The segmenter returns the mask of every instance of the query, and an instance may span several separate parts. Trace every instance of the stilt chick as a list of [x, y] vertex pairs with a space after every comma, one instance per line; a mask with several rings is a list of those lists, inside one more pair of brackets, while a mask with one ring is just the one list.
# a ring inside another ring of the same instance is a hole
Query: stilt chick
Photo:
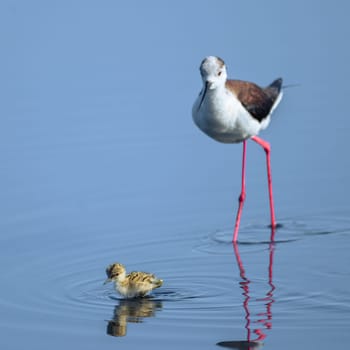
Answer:
[[143, 297], [147, 294], [154, 289], [158, 288], [163, 285], [163, 280], [159, 279], [154, 275], [149, 273], [143, 272], [133, 272], [126, 274], [125, 268], [122, 264], [118, 263], [110, 264], [106, 269], [107, 278], [104, 284], [114, 281], [115, 283], [115, 288], [119, 294], [126, 298], [130, 298]]

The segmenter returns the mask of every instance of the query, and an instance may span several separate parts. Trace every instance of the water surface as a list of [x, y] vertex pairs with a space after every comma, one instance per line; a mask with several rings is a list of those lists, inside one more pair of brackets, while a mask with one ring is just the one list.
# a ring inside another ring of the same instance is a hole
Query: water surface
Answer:
[[[42, 1], [3, 1], [1, 5], [1, 36], [4, 53], [0, 59], [1, 72], [0, 185], [0, 256], [1, 276], [0, 307], [0, 346], [5, 349], [36, 348], [134, 349], [141, 346], [175, 349], [251, 348], [282, 349], [309, 348], [326, 349], [345, 346], [350, 322], [350, 292], [348, 260], [350, 224], [348, 204], [350, 168], [346, 138], [350, 130], [346, 101], [349, 51], [344, 43], [349, 35], [347, 2], [295, 2], [284, 4], [273, 0], [246, 4], [203, 2], [201, 7], [183, 2], [168, 4], [158, 1], [137, 4], [87, 1], [50, 3]], [[241, 145], [221, 145], [197, 131], [191, 120], [191, 106], [201, 87], [198, 66], [203, 57], [215, 54], [225, 59], [230, 76], [266, 84], [281, 75], [287, 84], [300, 83], [298, 87], [287, 89], [269, 128], [261, 136], [271, 142], [276, 215], [280, 224], [274, 245], [269, 242], [267, 185], [263, 152], [253, 143], [247, 143], [247, 200], [244, 208], [238, 245], [233, 246], [231, 240], [240, 182]], [[164, 280], [164, 286], [143, 300], [122, 300], [109, 285], [103, 285], [106, 266], [115, 261], [123, 262], [129, 270], [151, 271]]]

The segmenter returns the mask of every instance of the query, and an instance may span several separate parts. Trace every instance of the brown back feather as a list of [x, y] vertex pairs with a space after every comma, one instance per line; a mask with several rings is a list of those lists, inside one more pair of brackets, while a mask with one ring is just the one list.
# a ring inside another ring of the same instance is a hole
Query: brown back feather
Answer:
[[271, 84], [265, 88], [262, 88], [257, 85], [253, 83], [239, 80], [226, 80], [226, 87], [235, 94], [242, 104], [248, 111], [252, 116], [260, 122], [268, 116], [281, 90], [282, 84], [282, 79], [277, 79]]

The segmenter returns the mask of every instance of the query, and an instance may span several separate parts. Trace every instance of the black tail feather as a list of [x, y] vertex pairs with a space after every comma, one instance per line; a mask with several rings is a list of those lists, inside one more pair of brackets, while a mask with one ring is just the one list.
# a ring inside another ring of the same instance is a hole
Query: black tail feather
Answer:
[[275, 100], [279, 94], [282, 88], [283, 79], [281, 78], [277, 78], [279, 79], [274, 80], [270, 85], [265, 88], [264, 89], [265, 93], [267, 93], [269, 97]]
[[275, 80], [267, 87], [271, 89], [275, 89], [279, 92], [282, 88], [283, 79], [281, 78], [279, 78]]

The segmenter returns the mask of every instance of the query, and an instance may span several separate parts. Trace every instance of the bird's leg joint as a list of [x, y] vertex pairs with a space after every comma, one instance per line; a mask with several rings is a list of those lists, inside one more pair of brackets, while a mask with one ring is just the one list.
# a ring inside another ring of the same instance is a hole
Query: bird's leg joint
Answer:
[[245, 201], [246, 197], [246, 192], [244, 191], [242, 191], [238, 199], [239, 203], [243, 203]]

